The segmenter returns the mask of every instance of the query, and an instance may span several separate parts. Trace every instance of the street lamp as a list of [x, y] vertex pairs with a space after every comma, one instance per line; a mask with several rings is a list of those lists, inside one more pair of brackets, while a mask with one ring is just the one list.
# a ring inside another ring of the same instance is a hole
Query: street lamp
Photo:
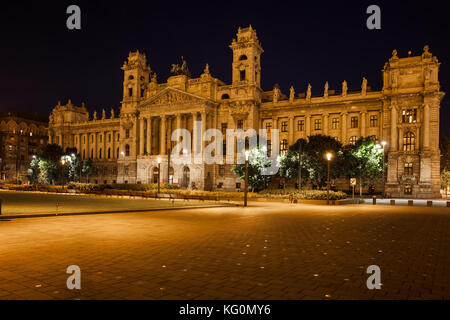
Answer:
[[[123, 173], [125, 179], [125, 152], [123, 151], [121, 151], [121, 153], [123, 164], [123, 171], [124, 171]], [[128, 179], [127, 180], [128, 182]]]
[[326, 156], [328, 163], [327, 180], [327, 205], [329, 205], [329, 199], [330, 181], [330, 163], [332, 156], [332, 154], [328, 152], [326, 155]]
[[250, 154], [249, 150], [246, 150], [245, 153], [245, 177], [244, 194], [244, 205], [246, 208], [247, 204], [248, 186], [248, 168], [249, 152]]
[[61, 169], [62, 173], [62, 184], [64, 187], [64, 167], [66, 162], [63, 158], [61, 161], [62, 167], [62, 171]]
[[157, 158], [158, 166], [158, 195], [160, 192], [160, 181], [161, 165], [161, 157], [159, 157]]
[[382, 166], [382, 172], [383, 190], [383, 199], [385, 196], [385, 147], [387, 143], [386, 141], [382, 141], [381, 144], [383, 149]]

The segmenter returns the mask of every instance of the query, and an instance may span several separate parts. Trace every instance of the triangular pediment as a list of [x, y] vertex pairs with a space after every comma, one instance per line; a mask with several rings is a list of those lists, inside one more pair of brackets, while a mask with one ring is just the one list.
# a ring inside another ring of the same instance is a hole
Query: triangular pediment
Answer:
[[141, 106], [164, 105], [169, 105], [191, 103], [203, 103], [211, 101], [211, 100], [174, 88], [168, 87], [163, 90], [142, 103]]

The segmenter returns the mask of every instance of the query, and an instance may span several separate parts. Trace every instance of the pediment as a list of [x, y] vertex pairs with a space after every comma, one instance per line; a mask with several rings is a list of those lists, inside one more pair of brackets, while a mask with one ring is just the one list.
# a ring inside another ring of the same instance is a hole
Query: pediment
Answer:
[[185, 104], [190, 103], [188, 104], [195, 103], [203, 103], [210, 102], [211, 100], [189, 93], [183, 91], [178, 89], [169, 87], [164, 89], [160, 92], [142, 103], [141, 106], [164, 105]]

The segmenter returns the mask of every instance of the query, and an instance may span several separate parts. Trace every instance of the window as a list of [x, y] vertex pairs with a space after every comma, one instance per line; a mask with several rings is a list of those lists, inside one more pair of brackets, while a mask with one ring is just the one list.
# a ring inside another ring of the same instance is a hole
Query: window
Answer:
[[217, 186], [218, 189], [221, 189], [223, 186], [223, 182], [219, 182]]
[[286, 121], [282, 121], [281, 124], [281, 132], [287, 132], [288, 130], [288, 122]]
[[91, 135], [91, 143], [95, 142], [94, 141], [94, 137], [95, 136]]
[[322, 123], [321, 119], [315, 119], [314, 122], [314, 129], [317, 130], [321, 130], [321, 123]]
[[99, 136], [100, 144], [102, 141], [102, 135]]
[[336, 137], [332, 137], [337, 141], [339, 141], [339, 137], [338, 136], [334, 136]]
[[125, 147], [125, 154], [126, 156], [130, 156], [130, 146], [127, 144]]
[[417, 122], [417, 109], [406, 109], [402, 111], [402, 122], [405, 123], [413, 123]]
[[370, 118], [370, 127], [377, 127], [378, 125], [378, 116], [376, 115], [371, 115]]
[[143, 97], [144, 97], [144, 92], [145, 92], [143, 88], [141, 88], [140, 91], [140, 96]]
[[247, 56], [246, 55], [242, 55], [239, 57], [239, 61], [247, 60]]
[[236, 183], [236, 189], [240, 189], [241, 187], [241, 183]]
[[127, 175], [129, 174], [129, 167], [128, 166], [124, 166], [124, 174]]
[[133, 93], [133, 88], [128, 88], [128, 96], [131, 97], [132, 97]]
[[406, 162], [404, 165], [404, 175], [411, 176], [413, 175], [413, 163], [409, 162]]
[[283, 155], [287, 154], [288, 150], [288, 143], [287, 139], [282, 139], [280, 146], [280, 153]]
[[128, 80], [133, 80], [134, 78], [133, 74], [132, 76], [131, 74], [128, 78]]
[[219, 176], [223, 176], [221, 177], [225, 176], [225, 165], [219, 165]]
[[227, 125], [227, 123], [222, 123], [221, 126], [222, 135], [226, 135]]
[[373, 143], [378, 144], [379, 140], [378, 142], [378, 137], [375, 135], [371, 135], [370, 138], [375, 142]]
[[271, 133], [272, 126], [272, 122], [266, 122], [265, 126], [267, 131], [267, 133]]
[[237, 129], [243, 129], [243, 120], [238, 120], [237, 123]]
[[117, 148], [116, 151], [116, 158], [119, 158], [119, 148]]
[[112, 158], [111, 157], [111, 150], [112, 149], [108, 148], [108, 159]]
[[130, 136], [130, 130], [128, 129], [126, 129], [125, 136], [125, 138], [129, 138]]
[[415, 149], [415, 134], [409, 131], [404, 135], [403, 140], [403, 151], [414, 151]]
[[407, 195], [411, 195], [412, 193], [412, 185], [408, 184], [409, 185], [405, 185], [404, 188], [404, 194]]
[[332, 129], [339, 129], [339, 118], [335, 117], [333, 118], [332, 119]]
[[103, 158], [102, 157], [102, 150], [100, 147], [99, 152], [99, 159]]
[[86, 142], [86, 136], [83, 136], [83, 144], [87, 143]]
[[111, 142], [111, 134], [108, 134], [108, 142]]
[[351, 128], [358, 128], [358, 117], [356, 116], [352, 117], [351, 118]]
[[302, 119], [303, 120], [298, 120], [297, 123], [297, 131], [304, 131], [304, 120]]
[[358, 139], [357, 136], [351, 136], [349, 140], [350, 144], [355, 145]]
[[226, 156], [227, 152], [227, 144], [225, 140], [223, 141], [222, 152], [223, 156]]
[[245, 81], [246, 77], [246, 75], [245, 70], [240, 70], [240, 81]]
[[221, 97], [221, 99], [226, 100], [224, 99], [228, 99], [231, 97], [227, 94], [223, 94]]

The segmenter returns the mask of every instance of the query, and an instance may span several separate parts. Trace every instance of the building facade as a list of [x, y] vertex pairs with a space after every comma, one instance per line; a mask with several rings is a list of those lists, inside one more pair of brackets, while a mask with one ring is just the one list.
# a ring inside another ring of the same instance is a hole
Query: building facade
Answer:
[[[119, 115], [115, 117], [113, 109], [108, 119], [104, 110], [100, 118], [95, 114], [91, 117], [84, 106], [78, 108], [70, 103], [56, 106], [50, 117], [49, 138], [51, 143], [57, 143], [64, 147], [76, 147], [83, 159], [93, 158], [97, 171], [92, 179], [99, 183], [143, 183], [156, 182], [158, 175], [157, 158], [161, 158], [161, 180], [187, 187], [212, 190], [240, 190], [240, 182], [230, 170], [232, 165], [222, 164], [169, 163], [168, 155], [177, 142], [170, 139], [173, 129], [184, 128], [191, 132], [194, 141], [208, 129], [215, 128], [225, 133], [226, 129], [278, 129], [280, 153], [285, 152], [297, 139], [319, 134], [333, 136], [344, 144], [353, 143], [361, 137], [371, 136], [377, 141], [387, 141], [385, 149], [388, 167], [386, 177], [386, 194], [395, 197], [439, 197], [439, 177], [440, 155], [438, 146], [440, 102], [445, 94], [440, 89], [438, 78], [439, 62], [426, 45], [421, 56], [411, 56], [400, 58], [395, 50], [382, 69], [383, 87], [381, 91], [372, 91], [364, 77], [359, 92], [349, 92], [345, 80], [340, 91], [330, 90], [326, 81], [321, 96], [312, 96], [310, 84], [304, 93], [296, 93], [292, 86], [287, 96], [276, 86], [268, 92], [261, 89], [261, 56], [263, 49], [252, 26], [238, 29], [237, 37], [230, 45], [233, 55], [232, 66], [232, 84], [227, 84], [211, 75], [208, 64], [199, 78], [192, 78], [187, 74], [180, 74], [169, 77], [165, 83], [158, 83], [156, 74], [151, 72], [145, 54], [138, 52], [130, 53], [122, 68], [124, 73], [123, 98]], [[191, 147], [194, 154], [204, 149], [207, 143], [203, 141], [200, 145]]]
[[14, 180], [18, 182], [24, 182], [28, 181], [28, 170], [30, 167], [30, 163], [34, 155], [36, 155], [41, 147], [46, 145], [48, 140], [48, 117], [33, 113], [10, 111], [0, 112], [0, 136], [1, 140], [0, 165], [0, 175], [2, 180]]

